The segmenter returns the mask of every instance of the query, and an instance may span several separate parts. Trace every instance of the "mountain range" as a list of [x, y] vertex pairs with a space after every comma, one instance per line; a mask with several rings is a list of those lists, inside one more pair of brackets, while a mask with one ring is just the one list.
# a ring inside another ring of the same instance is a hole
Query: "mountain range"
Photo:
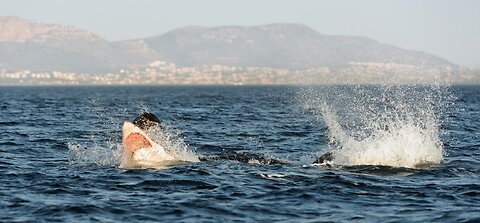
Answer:
[[192, 26], [176, 29], [161, 35], [140, 39], [112, 42], [84, 29], [68, 26], [48, 24], [12, 17], [0, 17], [0, 69], [11, 71], [25, 70], [36, 71], [54, 71], [96, 73], [111, 72], [145, 65], [153, 61], [162, 60], [181, 66], [219, 65], [247, 67], [266, 67], [298, 70], [325, 67], [333, 68], [346, 67], [352, 62], [362, 62], [391, 63], [430, 67], [456, 66], [447, 60], [424, 52], [407, 50], [391, 45], [381, 43], [369, 38], [352, 36], [324, 35], [304, 25], [281, 23], [246, 27], [240, 26], [206, 27]]

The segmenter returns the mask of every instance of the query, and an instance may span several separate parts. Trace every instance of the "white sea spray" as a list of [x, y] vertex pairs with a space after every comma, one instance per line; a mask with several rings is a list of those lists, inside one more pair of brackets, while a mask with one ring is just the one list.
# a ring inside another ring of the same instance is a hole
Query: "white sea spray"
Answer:
[[168, 153], [169, 153], [178, 160], [181, 161], [198, 162], [198, 156], [195, 151], [190, 148], [185, 142], [182, 136], [180, 131], [168, 125], [163, 124], [163, 128], [153, 127], [148, 130], [147, 133], [151, 138], [154, 141], [166, 149]]
[[441, 114], [448, 105], [451, 99], [448, 88], [443, 85], [393, 85], [364, 86], [332, 86], [312, 87], [302, 93], [303, 100], [308, 110], [313, 112], [316, 117], [327, 127], [327, 136], [331, 150], [334, 155], [333, 163], [339, 165], [379, 165], [414, 168], [424, 164], [437, 164], [443, 161], [444, 150], [440, 135]]
[[[117, 111], [119, 113], [114, 116], [109, 113], [102, 101], [97, 99], [93, 99], [89, 101], [92, 105], [92, 111], [98, 120], [98, 125], [92, 126], [90, 138], [90, 142], [86, 143], [70, 142], [67, 144], [69, 156], [69, 160], [71, 164], [84, 165], [118, 166], [122, 163], [123, 157], [123, 150], [121, 126], [123, 120], [119, 117], [123, 116], [127, 113], [125, 109]], [[185, 143], [180, 131], [169, 125], [162, 123], [163, 128], [150, 128], [147, 133], [151, 139], [163, 147], [179, 161], [183, 161], [194, 162], [198, 161], [198, 157], [194, 151]], [[145, 105], [141, 105], [140, 109], [141, 113], [149, 110]]]

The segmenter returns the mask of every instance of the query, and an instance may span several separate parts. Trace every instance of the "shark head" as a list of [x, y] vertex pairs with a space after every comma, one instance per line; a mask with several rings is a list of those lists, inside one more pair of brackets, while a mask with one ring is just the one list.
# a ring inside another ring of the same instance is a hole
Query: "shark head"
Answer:
[[136, 126], [145, 131], [149, 129], [150, 127], [157, 126], [161, 127], [161, 122], [159, 118], [155, 115], [152, 113], [144, 112], [144, 113], [137, 117], [136, 117], [132, 123]]
[[164, 150], [166, 149], [150, 138], [151, 137], [145, 132], [152, 127], [157, 126], [162, 130], [159, 118], [151, 113], [144, 113], [137, 117], [133, 122], [125, 121], [123, 125], [123, 142], [124, 152], [122, 166], [131, 166], [140, 161], [160, 162], [165, 161], [174, 160], [174, 157]]

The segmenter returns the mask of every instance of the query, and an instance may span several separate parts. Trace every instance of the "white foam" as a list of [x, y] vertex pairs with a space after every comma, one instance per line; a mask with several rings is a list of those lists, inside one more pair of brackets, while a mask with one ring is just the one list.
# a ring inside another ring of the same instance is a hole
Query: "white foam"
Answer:
[[89, 147], [83, 146], [79, 144], [71, 142], [67, 144], [69, 151], [69, 158], [70, 164], [75, 165], [87, 165], [110, 166], [119, 166], [121, 162], [123, 154], [123, 148], [121, 144], [112, 144], [106, 147], [96, 146]]
[[359, 140], [354, 137], [346, 135], [342, 129], [335, 129], [340, 127], [337, 122], [331, 120], [332, 123], [330, 128], [335, 130], [330, 132], [331, 140], [339, 140], [339, 146], [334, 152], [334, 163], [342, 165], [380, 165], [413, 168], [422, 164], [437, 164], [442, 162], [443, 158], [443, 147], [437, 129], [432, 124], [426, 127], [421, 127], [414, 123], [405, 122], [400, 120], [390, 123], [388, 129], [373, 129], [371, 133], [368, 137]]
[[163, 126], [166, 128], [162, 130], [156, 127], [153, 127], [148, 130], [147, 133], [153, 141], [157, 142], [160, 145], [165, 148], [165, 150], [179, 161], [197, 162], [199, 161], [198, 156], [185, 142], [182, 137], [179, 131], [169, 126]]
[[444, 153], [439, 128], [439, 107], [445, 106], [447, 99], [443, 97], [437, 86], [429, 87], [407, 86], [398, 87], [386, 86], [382, 86], [378, 89], [371, 90], [367, 87], [353, 87], [349, 90], [340, 90], [334, 87], [315, 93], [309, 91], [304, 99], [307, 104], [327, 127], [330, 149], [334, 154], [333, 163], [339, 165], [379, 165], [414, 168], [424, 164], [438, 164], [442, 162]]

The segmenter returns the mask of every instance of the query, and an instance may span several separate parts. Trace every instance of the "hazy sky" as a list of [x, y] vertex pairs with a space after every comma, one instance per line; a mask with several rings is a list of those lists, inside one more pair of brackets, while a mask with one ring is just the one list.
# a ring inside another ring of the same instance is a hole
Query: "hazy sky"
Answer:
[[131, 39], [161, 34], [172, 29], [188, 25], [218, 26], [223, 25], [254, 25], [281, 22], [305, 24], [324, 34], [340, 34], [364, 36], [408, 49], [425, 51], [445, 58], [457, 64], [480, 68], [480, 1], [474, 0], [337, 0], [328, 1], [314, 0], [168, 0], [24, 0], [0, 0], [0, 16], [16, 16], [48, 23], [54, 23], [77, 26], [97, 33], [109, 40], [118, 40]]

